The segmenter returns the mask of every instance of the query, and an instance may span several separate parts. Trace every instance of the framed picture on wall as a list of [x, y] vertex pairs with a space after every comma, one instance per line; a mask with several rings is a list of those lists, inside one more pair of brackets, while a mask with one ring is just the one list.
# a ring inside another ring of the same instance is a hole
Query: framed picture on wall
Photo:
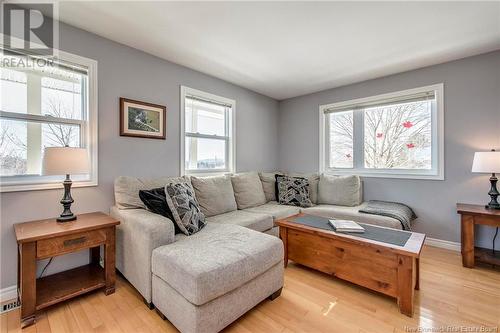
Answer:
[[159, 139], [166, 139], [166, 106], [143, 102], [120, 97], [120, 136], [126, 136]]

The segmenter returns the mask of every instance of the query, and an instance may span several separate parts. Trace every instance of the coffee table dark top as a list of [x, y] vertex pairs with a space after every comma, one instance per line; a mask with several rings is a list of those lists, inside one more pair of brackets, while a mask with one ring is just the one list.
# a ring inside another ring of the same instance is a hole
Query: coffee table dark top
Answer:
[[357, 233], [335, 232], [328, 222], [328, 218], [304, 214], [299, 214], [275, 222], [281, 227], [285, 227], [300, 230], [307, 230], [311, 232], [319, 233], [323, 236], [327, 237], [353, 241], [359, 243], [365, 243], [386, 247], [401, 253], [414, 256], [418, 256], [424, 243], [425, 238], [424, 234], [383, 227], [368, 224], [360, 223], [365, 229], [365, 233]]

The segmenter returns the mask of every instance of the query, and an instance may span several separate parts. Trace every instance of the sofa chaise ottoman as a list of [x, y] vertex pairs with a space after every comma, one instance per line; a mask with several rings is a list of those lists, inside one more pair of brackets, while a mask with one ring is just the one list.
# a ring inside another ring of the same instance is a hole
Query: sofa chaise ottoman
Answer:
[[175, 242], [156, 248], [152, 255], [152, 297], [155, 308], [183, 333], [196, 332], [218, 332], [266, 298], [274, 299], [280, 294], [283, 283], [284, 268], [283, 263], [283, 244], [278, 238], [240, 226], [227, 224], [208, 223], [200, 232], [190, 236], [178, 236]]

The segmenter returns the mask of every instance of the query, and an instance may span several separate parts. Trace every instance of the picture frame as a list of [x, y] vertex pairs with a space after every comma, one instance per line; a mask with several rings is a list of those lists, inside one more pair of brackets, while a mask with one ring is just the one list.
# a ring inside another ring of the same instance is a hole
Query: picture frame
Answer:
[[124, 136], [157, 139], [166, 139], [166, 106], [150, 103], [120, 97], [120, 136]]

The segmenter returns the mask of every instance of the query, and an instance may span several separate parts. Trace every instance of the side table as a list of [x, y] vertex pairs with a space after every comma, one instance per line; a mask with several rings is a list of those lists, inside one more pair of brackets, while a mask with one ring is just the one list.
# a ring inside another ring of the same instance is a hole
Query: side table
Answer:
[[461, 244], [462, 262], [464, 267], [473, 268], [476, 261], [479, 262], [500, 266], [500, 251], [497, 251], [495, 256], [490, 249], [486, 249], [478, 247], [475, 247], [474, 240], [474, 226], [477, 224], [482, 225], [486, 225], [494, 227], [500, 227], [500, 210], [494, 210], [488, 209], [483, 205], [477, 205], [458, 203], [457, 206], [457, 213], [461, 215]]
[[[18, 285], [21, 301], [21, 326], [25, 327], [34, 323], [36, 311], [57, 303], [96, 289], [104, 287], [105, 295], [112, 294], [115, 290], [115, 228], [120, 222], [103, 213], [97, 212], [78, 215], [75, 221], [60, 223], [53, 219], [41, 220], [15, 224], [14, 227], [18, 245]], [[36, 266], [37, 260], [49, 258], [82, 250], [89, 249], [90, 258], [89, 264], [45, 277], [36, 278]], [[104, 269], [100, 265], [100, 245], [104, 245]]]

